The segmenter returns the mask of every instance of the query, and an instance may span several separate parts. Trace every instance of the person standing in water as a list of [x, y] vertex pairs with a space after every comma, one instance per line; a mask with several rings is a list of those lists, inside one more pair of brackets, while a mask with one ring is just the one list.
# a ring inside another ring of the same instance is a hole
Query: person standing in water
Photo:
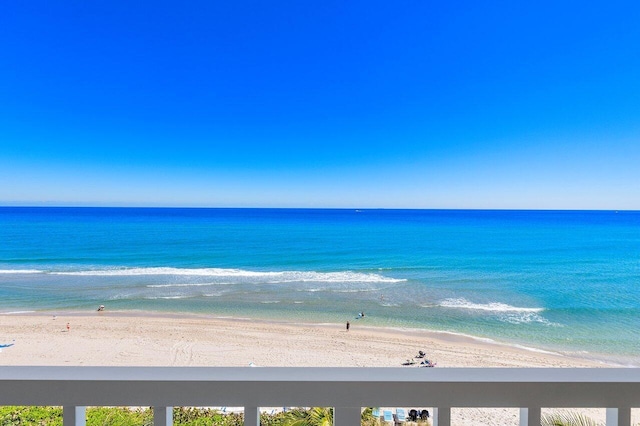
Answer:
[[350, 324], [349, 321], [347, 321], [346, 326], [346, 331], [348, 332], [350, 328]]

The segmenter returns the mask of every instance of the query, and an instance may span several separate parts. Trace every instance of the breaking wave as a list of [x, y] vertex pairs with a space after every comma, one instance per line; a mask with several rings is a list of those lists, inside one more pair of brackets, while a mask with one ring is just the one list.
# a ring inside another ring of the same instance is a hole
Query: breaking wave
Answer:
[[537, 308], [517, 307], [498, 302], [494, 302], [485, 304], [475, 303], [469, 301], [463, 298], [456, 299], [445, 299], [439, 305], [440, 307], [476, 310], [495, 312], [515, 312], [536, 313], [544, 311], [544, 308]]
[[43, 273], [45, 272], [40, 270], [26, 269], [19, 269], [11, 270], [13, 269], [6, 270], [2, 269], [4, 270], [0, 270], [0, 274], [36, 274]]
[[238, 278], [245, 278], [266, 279], [270, 283], [311, 282], [347, 283], [353, 282], [360, 283], [394, 283], [407, 281], [403, 279], [396, 279], [373, 273], [364, 273], [351, 271], [329, 272], [303, 271], [252, 271], [240, 269], [208, 268], [189, 269], [185, 268], [159, 267], [151, 267], [149, 268], [119, 268], [72, 271], [55, 271], [49, 273], [56, 275], [79, 276], [151, 276], [156, 275], [189, 276], [210, 277], [231, 279]]
[[523, 324], [538, 323], [551, 326], [559, 326], [560, 324], [553, 323], [548, 320], [539, 314], [545, 308], [540, 308], [518, 307], [498, 302], [494, 302], [483, 304], [470, 302], [462, 297], [457, 299], [446, 299], [438, 304], [437, 306], [448, 308], [463, 309], [475, 311], [480, 311], [495, 315], [499, 321], [516, 325]]
[[218, 283], [195, 283], [173, 284], [164, 284], [148, 285], [145, 287], [150, 288], [163, 288], [184, 287], [194, 287], [213, 286], [229, 284], [231, 283], [224, 283], [220, 282]]

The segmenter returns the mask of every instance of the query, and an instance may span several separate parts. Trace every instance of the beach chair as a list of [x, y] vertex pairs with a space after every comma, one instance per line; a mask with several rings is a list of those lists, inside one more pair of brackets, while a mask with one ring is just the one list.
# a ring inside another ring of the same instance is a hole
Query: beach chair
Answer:
[[416, 422], [418, 418], [419, 414], [419, 412], [415, 409], [411, 409], [408, 414], [409, 419], [414, 422]]
[[422, 367], [434, 367], [438, 364], [429, 360], [425, 360], [421, 362], [419, 366]]
[[380, 409], [378, 408], [373, 408], [372, 411], [372, 416], [375, 418], [379, 418], [380, 416]]
[[424, 409], [423, 409], [420, 414], [420, 418], [423, 420], [427, 420], [430, 417], [429, 412], [428, 410]]
[[383, 413], [383, 421], [391, 423], [395, 421], [394, 420], [393, 415], [391, 410], [384, 410]]
[[398, 423], [402, 423], [406, 421], [406, 417], [405, 410], [402, 408], [397, 408], [396, 411], [396, 419]]

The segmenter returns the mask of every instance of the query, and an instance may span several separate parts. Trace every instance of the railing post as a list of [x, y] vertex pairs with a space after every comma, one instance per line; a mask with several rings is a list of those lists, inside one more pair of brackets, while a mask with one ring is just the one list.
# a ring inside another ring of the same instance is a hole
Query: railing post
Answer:
[[630, 408], [626, 407], [627, 408], [606, 408], [606, 426], [631, 426], [631, 412]]
[[361, 407], [334, 407], [334, 426], [359, 426], [361, 423]]
[[450, 426], [451, 408], [449, 407], [434, 407], [433, 422], [433, 426]]
[[173, 426], [173, 407], [159, 407], [153, 406], [153, 412], [154, 426]]
[[529, 407], [527, 408], [520, 408], [520, 426], [541, 426], [541, 407]]
[[63, 406], [63, 426], [85, 426], [86, 422], [86, 407], [82, 406]]
[[244, 406], [244, 426], [260, 426], [260, 412], [259, 407], [248, 407]]

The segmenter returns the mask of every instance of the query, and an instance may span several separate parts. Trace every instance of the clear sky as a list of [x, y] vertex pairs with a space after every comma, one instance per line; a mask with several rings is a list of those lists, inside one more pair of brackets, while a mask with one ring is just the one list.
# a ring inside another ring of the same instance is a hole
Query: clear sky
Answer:
[[500, 2], [331, 0], [319, 1], [67, 1], [7, 0], [0, 11], [0, 205], [75, 205], [305, 207], [640, 209], [640, 3], [636, 1], [506, 1]]

